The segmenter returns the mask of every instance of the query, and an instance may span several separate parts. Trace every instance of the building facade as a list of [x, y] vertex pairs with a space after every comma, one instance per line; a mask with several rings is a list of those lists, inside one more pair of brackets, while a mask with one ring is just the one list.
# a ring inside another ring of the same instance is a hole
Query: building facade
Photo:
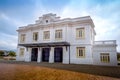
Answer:
[[51, 63], [60, 62], [66, 64], [86, 64], [101, 65], [116, 66], [117, 64], [116, 40], [100, 41], [94, 41], [96, 33], [94, 29], [95, 28], [94, 24], [92, 20], [89, 16], [74, 18], [70, 18], [60, 19], [60, 17], [57, 17], [56, 14], [49, 13], [39, 17], [39, 20], [36, 20], [35, 24], [30, 24], [26, 26], [20, 27], [19, 28], [17, 31], [18, 31], [18, 41], [17, 54], [16, 59], [19, 61], [24, 61], [28, 62], [35, 61], [39, 63], [42, 62], [47, 62]]

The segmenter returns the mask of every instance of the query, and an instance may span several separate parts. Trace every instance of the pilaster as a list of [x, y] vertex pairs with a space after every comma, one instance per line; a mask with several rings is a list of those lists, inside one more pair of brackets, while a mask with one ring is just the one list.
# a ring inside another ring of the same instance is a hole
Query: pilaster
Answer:
[[49, 62], [50, 63], [54, 63], [54, 47], [51, 47], [50, 51]]
[[42, 54], [42, 48], [38, 48], [38, 55], [37, 62], [40, 63], [41, 62]]
[[68, 46], [64, 46], [63, 49], [63, 63], [65, 64], [69, 64], [69, 47]]

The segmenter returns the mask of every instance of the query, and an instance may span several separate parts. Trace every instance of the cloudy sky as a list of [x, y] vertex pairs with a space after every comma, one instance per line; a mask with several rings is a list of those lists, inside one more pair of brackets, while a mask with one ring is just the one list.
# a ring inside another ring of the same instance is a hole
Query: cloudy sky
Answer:
[[56, 14], [62, 18], [66, 18], [68, 17], [72, 18], [77, 17], [88, 16], [89, 14], [93, 20], [95, 25], [95, 29], [97, 34], [95, 38], [95, 40], [117, 40], [117, 42], [118, 46], [117, 49], [120, 53], [120, 0], [0, 0], [0, 49], [13, 50], [15, 50], [17, 47], [17, 34], [16, 29], [17, 31], [18, 27], [33, 23], [37, 20], [39, 16], [44, 15], [42, 14], [52, 13]]

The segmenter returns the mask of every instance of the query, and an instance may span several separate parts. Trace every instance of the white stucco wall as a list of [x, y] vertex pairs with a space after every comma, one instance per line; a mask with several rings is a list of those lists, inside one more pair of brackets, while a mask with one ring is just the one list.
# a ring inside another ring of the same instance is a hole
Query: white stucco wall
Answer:
[[[78, 25], [73, 27], [69, 27], [68, 31], [69, 29], [68, 33], [67, 37], [68, 35], [67, 40], [68, 42], [69, 40], [72, 45], [72, 43], [79, 44], [91, 44], [91, 39], [90, 32], [91, 34], [90, 30], [91, 26], [90, 25], [86, 25], [84, 24], [82, 25]], [[85, 30], [85, 38], [83, 39], [76, 39], [76, 28], [84, 28]]]
[[[100, 65], [113, 66], [117, 66], [117, 55], [116, 46], [114, 45], [100, 45], [98, 46], [94, 46], [93, 49], [93, 64], [96, 65]], [[100, 53], [109, 53], [110, 58], [110, 62], [109, 63], [105, 63], [100, 61]]]
[[[70, 48], [70, 63], [75, 64], [93, 64], [93, 61], [91, 51], [91, 46], [89, 45], [72, 45]], [[76, 46], [77, 47], [85, 47], [85, 57], [83, 58], [77, 58]]]
[[[16, 60], [19, 61], [25, 61], [25, 60], [26, 54], [25, 56], [26, 51], [25, 47], [21, 46], [18, 46], [17, 49]], [[24, 55], [22, 56], [20, 56], [20, 48], [24, 48], [25, 52], [24, 50]]]
[[25, 55], [25, 62], [30, 62], [31, 60], [31, 54], [32, 48], [27, 48], [27, 49], [24, 55]]

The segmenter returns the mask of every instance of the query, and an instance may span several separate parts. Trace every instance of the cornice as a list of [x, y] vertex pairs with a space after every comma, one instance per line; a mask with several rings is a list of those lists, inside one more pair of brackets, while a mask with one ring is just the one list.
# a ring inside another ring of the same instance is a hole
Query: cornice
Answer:
[[71, 27], [77, 25], [85, 24], [90, 25], [94, 28], [94, 25], [92, 20], [90, 16], [85, 16], [85, 17], [71, 18], [60, 19], [55, 21], [49, 22], [51, 23], [41, 24], [37, 23], [33, 24], [30, 24], [26, 26], [20, 27], [19, 28], [17, 31], [19, 32], [23, 31], [32, 30], [43, 28], [41, 29], [45, 28], [50, 27], [55, 27], [53, 28], [58, 27], [60, 27], [68, 25], [68, 27], [71, 26]]

